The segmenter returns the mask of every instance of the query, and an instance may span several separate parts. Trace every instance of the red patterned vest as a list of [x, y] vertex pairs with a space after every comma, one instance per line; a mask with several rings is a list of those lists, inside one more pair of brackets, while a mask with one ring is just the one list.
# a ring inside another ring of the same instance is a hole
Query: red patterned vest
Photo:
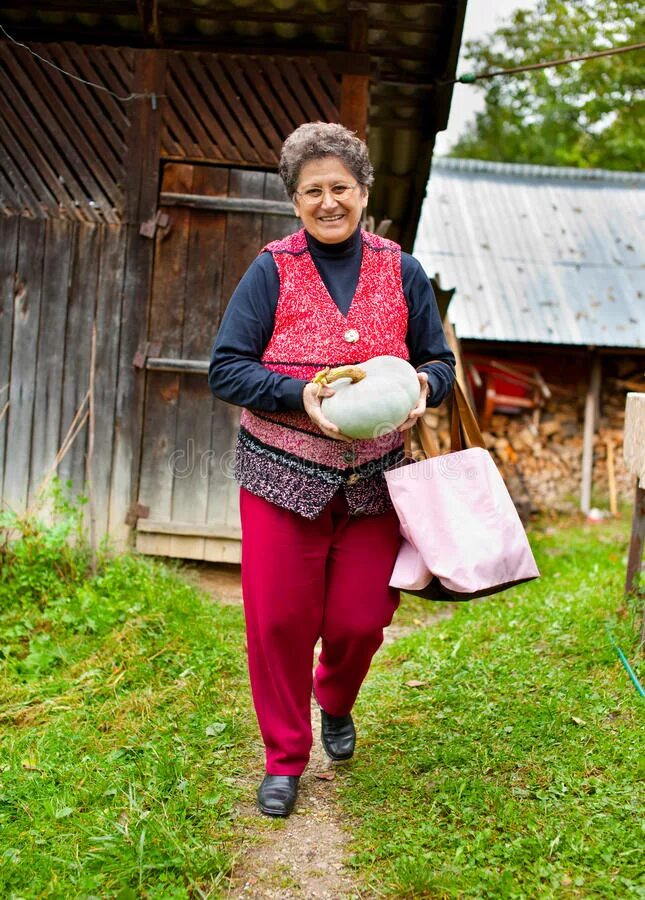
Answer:
[[[270, 370], [309, 381], [322, 367], [357, 363], [384, 354], [410, 358], [405, 340], [408, 323], [408, 305], [402, 290], [400, 246], [388, 240], [362, 231], [362, 261], [356, 291], [347, 315], [343, 316], [329, 294], [311, 256], [304, 230], [269, 244], [261, 251], [272, 253], [278, 271], [280, 286], [273, 334], [260, 361]], [[236, 479], [251, 492], [308, 518], [315, 518], [341, 486], [344, 490], [350, 511], [355, 514], [380, 514], [391, 506], [382, 472], [401, 458], [401, 434], [396, 432], [374, 439], [343, 442], [326, 437], [303, 411], [274, 413], [243, 410], [236, 457]]]

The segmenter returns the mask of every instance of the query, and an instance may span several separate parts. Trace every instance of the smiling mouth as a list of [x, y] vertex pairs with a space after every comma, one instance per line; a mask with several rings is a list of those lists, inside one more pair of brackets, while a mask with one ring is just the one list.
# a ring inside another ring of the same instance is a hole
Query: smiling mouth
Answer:
[[332, 223], [341, 220], [345, 216], [342, 214], [337, 214], [339, 215], [323, 217], [319, 217], [319, 221], [327, 223]]

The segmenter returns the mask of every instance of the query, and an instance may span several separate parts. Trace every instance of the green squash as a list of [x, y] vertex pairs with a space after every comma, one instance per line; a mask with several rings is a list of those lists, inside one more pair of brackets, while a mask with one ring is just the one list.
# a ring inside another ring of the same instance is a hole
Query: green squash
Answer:
[[416, 371], [406, 360], [392, 356], [379, 356], [354, 366], [346, 366], [318, 373], [313, 380], [317, 383], [333, 385], [334, 396], [322, 399], [322, 410], [327, 419], [337, 425], [343, 434], [356, 439], [370, 439], [385, 435], [397, 429], [408, 417], [410, 412], [418, 403], [420, 386]]

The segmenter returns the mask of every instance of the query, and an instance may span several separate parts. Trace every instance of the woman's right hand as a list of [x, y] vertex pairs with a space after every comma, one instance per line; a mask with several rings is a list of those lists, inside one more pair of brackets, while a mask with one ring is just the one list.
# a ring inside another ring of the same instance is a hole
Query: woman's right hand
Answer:
[[347, 442], [351, 442], [352, 439], [341, 433], [340, 429], [323, 415], [321, 403], [322, 399], [333, 396], [336, 391], [325, 385], [320, 385], [312, 383], [307, 383], [303, 390], [303, 402], [305, 411], [314, 424], [318, 426], [325, 435], [331, 438]]

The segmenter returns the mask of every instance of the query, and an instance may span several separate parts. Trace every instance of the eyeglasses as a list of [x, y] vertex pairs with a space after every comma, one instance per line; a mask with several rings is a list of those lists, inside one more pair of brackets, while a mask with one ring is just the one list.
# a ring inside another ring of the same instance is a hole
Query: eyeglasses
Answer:
[[[303, 200], [306, 205], [314, 206], [321, 202], [325, 194], [325, 189], [318, 187], [311, 187], [302, 192], [296, 191], [294, 193]], [[341, 183], [335, 184], [328, 189], [333, 199], [340, 201], [347, 199], [353, 190], [360, 185], [358, 182], [353, 185], [349, 185]]]

